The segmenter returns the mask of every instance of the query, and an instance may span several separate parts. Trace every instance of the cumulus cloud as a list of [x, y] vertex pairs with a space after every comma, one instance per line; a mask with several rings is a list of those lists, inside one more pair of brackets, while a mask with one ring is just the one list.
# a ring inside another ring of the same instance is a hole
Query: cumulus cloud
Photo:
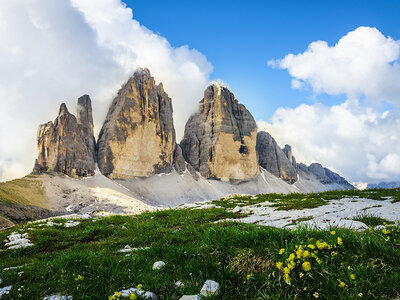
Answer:
[[258, 121], [259, 130], [265, 130], [275, 137], [281, 146], [287, 143], [291, 145], [297, 160], [309, 164], [313, 162], [319, 162], [345, 176], [350, 181], [364, 181], [371, 182], [400, 180], [400, 158], [398, 151], [400, 144], [399, 130], [400, 126], [400, 111], [387, 111], [382, 114], [371, 108], [360, 104], [356, 101], [349, 100], [342, 104], [329, 107], [319, 103], [312, 105], [303, 104], [295, 108], [281, 108], [277, 110], [269, 122]]
[[36, 153], [36, 131], [39, 124], [55, 118], [60, 102], [66, 102], [71, 111], [75, 110], [76, 99], [83, 94], [89, 93], [93, 101], [96, 130], [98, 131], [111, 101], [119, 88], [138, 67], [148, 67], [157, 82], [163, 82], [164, 88], [173, 100], [175, 124], [178, 138], [182, 136], [184, 124], [191, 113], [195, 110], [209, 79], [212, 66], [201, 53], [186, 46], [175, 48], [164, 38], [143, 26], [133, 18], [132, 10], [128, 8], [119, 0], [60, 0], [56, 1], [22, 0], [20, 1], [0, 1], [0, 181], [22, 176], [31, 171]]
[[[281, 145], [287, 143], [292, 145], [297, 159], [306, 163], [319, 162], [337, 171], [351, 181], [364, 181], [371, 182], [400, 180], [400, 156], [398, 152], [400, 148], [400, 112], [398, 108], [400, 101], [400, 68], [399, 64], [400, 50], [400, 42], [385, 36], [375, 28], [360, 27], [341, 38], [333, 47], [324, 41], [312, 42], [304, 53], [286, 55], [283, 59], [270, 61], [269, 66], [287, 70], [292, 77], [292, 89], [311, 88], [314, 94], [345, 95], [348, 100], [342, 104], [329, 106], [319, 103], [311, 105], [303, 104], [295, 108], [279, 108], [269, 122], [258, 121], [259, 128], [270, 132]], [[380, 114], [375, 103], [386, 101], [393, 103], [394, 109]], [[365, 99], [361, 103], [356, 99]]]
[[321, 93], [327, 93], [332, 95], [345, 94], [350, 98], [364, 96], [374, 101], [380, 101], [385, 100], [392, 103], [400, 104], [400, 67], [399, 63], [400, 51], [400, 42], [389, 37], [385, 37], [378, 29], [369, 27], [360, 27], [343, 37], [333, 46], [329, 46], [326, 41], [318, 41], [312, 42], [304, 53], [296, 54], [289, 54], [280, 60], [269, 61], [269, 66], [286, 69], [293, 78], [292, 83], [292, 88], [300, 88], [310, 86], [316, 94]]

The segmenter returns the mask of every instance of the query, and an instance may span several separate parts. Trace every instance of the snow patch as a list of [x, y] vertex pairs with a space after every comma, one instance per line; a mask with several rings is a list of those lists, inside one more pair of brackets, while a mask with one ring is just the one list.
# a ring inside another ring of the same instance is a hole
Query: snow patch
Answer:
[[0, 299], [1, 299], [3, 295], [9, 294], [10, 290], [11, 292], [12, 286], [12, 285], [8, 286], [5, 287], [1, 288], [0, 289]]
[[13, 232], [4, 240], [5, 244], [5, 245], [8, 250], [17, 249], [29, 247], [34, 245], [28, 238], [28, 233], [25, 233], [21, 234], [17, 232]]

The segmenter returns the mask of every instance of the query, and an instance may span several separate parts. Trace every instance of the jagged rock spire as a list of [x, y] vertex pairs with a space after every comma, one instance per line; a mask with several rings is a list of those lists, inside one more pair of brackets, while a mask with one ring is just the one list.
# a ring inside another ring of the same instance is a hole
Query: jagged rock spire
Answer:
[[235, 180], [246, 180], [256, 177], [259, 173], [259, 168], [255, 149], [257, 130], [257, 126], [250, 112], [241, 104], [236, 100], [233, 94], [228, 89], [217, 84], [208, 87], [204, 93], [204, 97], [200, 102], [198, 111], [190, 117], [186, 125], [184, 137], [180, 144], [185, 160], [205, 177], [219, 179], [224, 181]]
[[295, 167], [293, 166], [292, 153], [290, 146], [286, 145], [283, 151], [281, 148], [280, 148], [273, 137], [268, 133], [264, 131], [260, 131], [257, 135], [257, 145], [256, 147], [258, 155], [259, 162], [261, 167], [265, 169], [269, 172], [278, 177], [291, 184], [295, 182], [297, 178], [297, 172]]
[[[84, 106], [79, 106], [82, 100], [78, 100], [77, 118], [69, 112], [65, 103], [61, 104], [58, 115], [54, 122], [50, 121], [39, 126], [37, 138], [38, 158], [35, 162], [34, 171], [38, 173], [45, 172], [60, 172], [75, 177], [80, 177], [94, 174], [95, 164], [95, 143], [93, 133], [93, 121], [91, 118], [92, 113], [91, 108], [91, 101], [89, 96], [85, 95]], [[81, 116], [88, 116], [85, 120]]]
[[172, 113], [172, 101], [164, 91], [161, 84], [156, 85], [148, 69], [139, 69], [134, 74], [119, 91], [117, 96], [113, 101], [101, 130], [98, 141], [98, 162], [101, 172], [108, 177], [116, 179], [127, 179], [139, 176], [149, 176], [157, 173], [172, 171], [173, 157], [176, 144]]

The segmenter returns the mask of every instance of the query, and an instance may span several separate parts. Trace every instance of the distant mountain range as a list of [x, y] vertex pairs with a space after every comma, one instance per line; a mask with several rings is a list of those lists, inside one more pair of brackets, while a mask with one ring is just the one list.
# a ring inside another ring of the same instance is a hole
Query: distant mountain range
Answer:
[[400, 186], [400, 182], [382, 182], [374, 184], [375, 183], [371, 183], [357, 182], [358, 183], [353, 183], [354, 187], [355, 187], [360, 190], [369, 189], [379, 189], [383, 188], [387, 189], [394, 188], [399, 188]]

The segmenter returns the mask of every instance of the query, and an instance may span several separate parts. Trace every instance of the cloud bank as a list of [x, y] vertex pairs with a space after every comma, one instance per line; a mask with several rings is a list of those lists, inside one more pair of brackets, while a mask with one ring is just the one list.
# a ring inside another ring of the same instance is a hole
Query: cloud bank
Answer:
[[[374, 28], [360, 27], [341, 38], [336, 45], [331, 47], [324, 41], [312, 42], [304, 53], [296, 54], [289, 54], [281, 60], [270, 61], [268, 65], [287, 70], [292, 77], [292, 88], [310, 88], [315, 95], [323, 93], [332, 95], [345, 94], [349, 100], [339, 105], [329, 106], [318, 103], [311, 105], [301, 105], [295, 108], [279, 108], [269, 122], [258, 121], [259, 128], [270, 132], [282, 146], [286, 143], [293, 145], [297, 159], [306, 163], [319, 162], [337, 171], [352, 181], [364, 181], [371, 182], [400, 180], [400, 113], [396, 105], [400, 103], [400, 70], [399, 66], [400, 42], [387, 37]], [[375, 106], [370, 105], [377, 102], [388, 101], [394, 104], [394, 109], [380, 114]], [[359, 97], [367, 99], [362, 102], [357, 101]]]
[[178, 138], [183, 134], [184, 125], [188, 117], [196, 108], [206, 86], [210, 82], [209, 75], [213, 68], [204, 55], [186, 46], [175, 48], [164, 38], [143, 26], [133, 18], [132, 11], [119, 0], [59, 0], [55, 1], [22, 0], [20, 1], [0, 1], [0, 181], [22, 176], [31, 170], [36, 155], [36, 131], [39, 124], [55, 118], [60, 102], [66, 102], [71, 112], [75, 110], [76, 99], [86, 93], [92, 97], [96, 130], [99, 130], [110, 103], [119, 88], [138, 67], [148, 67], [157, 82], [163, 82], [164, 88], [173, 100], [175, 124]]
[[329, 107], [322, 104], [307, 105], [303, 104], [295, 108], [281, 108], [276, 111], [270, 122], [258, 121], [259, 130], [265, 130], [275, 137], [279, 145], [290, 144], [293, 148], [296, 159], [306, 163], [319, 162], [345, 176], [350, 181], [364, 181], [371, 182], [400, 180], [400, 140], [399, 136], [400, 122], [400, 112], [388, 111], [381, 114], [370, 108], [361, 106], [358, 102], [349, 100], [342, 104]]
[[400, 104], [400, 67], [399, 63], [400, 47], [400, 42], [385, 36], [375, 28], [365, 27], [360, 27], [341, 38], [336, 45], [330, 47], [327, 42], [323, 41], [312, 42], [304, 53], [296, 54], [289, 54], [281, 60], [270, 61], [268, 65], [286, 69], [293, 78], [292, 83], [293, 88], [311, 87], [315, 93], [325, 93], [333, 95], [345, 94], [350, 98], [365, 96], [371, 100], [380, 101], [384, 100], [396, 104]]

